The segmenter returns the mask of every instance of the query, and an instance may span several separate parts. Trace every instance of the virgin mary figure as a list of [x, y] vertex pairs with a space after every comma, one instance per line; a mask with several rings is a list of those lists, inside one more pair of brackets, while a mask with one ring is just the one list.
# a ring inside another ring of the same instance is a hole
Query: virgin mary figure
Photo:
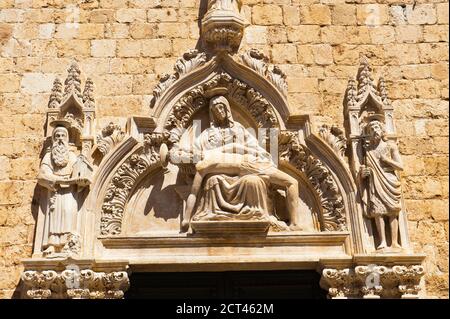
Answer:
[[192, 187], [191, 193], [188, 198], [182, 225], [183, 230], [187, 230], [192, 213], [195, 207], [194, 221], [204, 220], [268, 220], [272, 212], [272, 205], [268, 191], [270, 184], [286, 187], [287, 204], [290, 215], [290, 222], [291, 228], [299, 229], [298, 199], [298, 181], [282, 171], [278, 170], [270, 154], [260, 146], [256, 138], [239, 123], [233, 120], [229, 102], [223, 95], [211, 98], [209, 107], [210, 127], [202, 132], [194, 144], [194, 158], [201, 159], [196, 165], [196, 173]]

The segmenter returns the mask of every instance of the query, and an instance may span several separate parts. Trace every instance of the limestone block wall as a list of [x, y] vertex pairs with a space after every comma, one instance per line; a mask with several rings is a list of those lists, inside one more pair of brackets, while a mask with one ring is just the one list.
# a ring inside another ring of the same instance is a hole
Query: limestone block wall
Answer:
[[[429, 295], [448, 298], [448, 116], [448, 1], [442, 0], [244, 0], [243, 12], [251, 25], [246, 30], [242, 50], [254, 47], [264, 52], [287, 73], [289, 82], [289, 102], [294, 114], [312, 114], [315, 125], [335, 123], [343, 126], [343, 98], [348, 78], [356, 75], [360, 53], [365, 53], [374, 67], [374, 77], [384, 76], [394, 105], [400, 148], [406, 168], [403, 174], [403, 189], [409, 216], [410, 235], [416, 251], [426, 253], [427, 291]], [[71, 61], [78, 60], [83, 76], [91, 76], [96, 86], [95, 94], [100, 128], [112, 121], [123, 126], [128, 115], [148, 115], [152, 91], [159, 75], [170, 72], [177, 58], [199, 42], [199, 20], [207, 1], [186, 0], [0, 0], [0, 298], [9, 298], [19, 295], [16, 289], [21, 271], [20, 259], [31, 257], [36, 209], [32, 201], [43, 140], [45, 112], [52, 83], [56, 75], [63, 78]]]

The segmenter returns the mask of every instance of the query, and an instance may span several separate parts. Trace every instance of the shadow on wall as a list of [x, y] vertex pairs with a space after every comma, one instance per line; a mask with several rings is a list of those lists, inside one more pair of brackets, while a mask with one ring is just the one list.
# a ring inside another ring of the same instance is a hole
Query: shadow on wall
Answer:
[[[200, 3], [198, 14], [198, 25], [201, 35], [202, 26], [202, 22], [203, 18], [207, 11], [208, 4], [208, 0], [201, 0]], [[202, 49], [202, 43], [201, 38], [200, 36], [195, 47], [195, 49], [200, 50]]]

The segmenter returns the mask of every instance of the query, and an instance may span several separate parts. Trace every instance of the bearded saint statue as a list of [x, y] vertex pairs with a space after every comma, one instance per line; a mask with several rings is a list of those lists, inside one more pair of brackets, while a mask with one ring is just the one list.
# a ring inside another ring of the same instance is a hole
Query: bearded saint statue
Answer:
[[371, 116], [365, 128], [365, 132], [368, 137], [368, 142], [365, 146], [365, 164], [361, 166], [360, 173], [361, 179], [360, 184], [362, 188], [361, 192], [363, 200], [366, 206], [366, 217], [374, 219], [380, 243], [377, 248], [379, 250], [387, 247], [386, 228], [385, 224], [387, 220], [390, 231], [391, 239], [391, 248], [401, 248], [398, 238], [399, 227], [398, 217], [402, 208], [401, 197], [401, 183], [399, 177], [398, 172], [403, 170], [403, 166], [398, 149], [395, 143], [387, 140], [385, 137], [385, 131], [382, 117], [378, 116]]
[[78, 198], [79, 192], [91, 183], [88, 179], [79, 177], [73, 178], [72, 176], [74, 164], [77, 162], [77, 156], [69, 147], [69, 131], [64, 127], [56, 127], [53, 132], [52, 137], [52, 144], [51, 151], [47, 152], [41, 163], [38, 178], [38, 184], [47, 189], [47, 205], [45, 215], [43, 238], [42, 245], [43, 255], [48, 258], [57, 257], [64, 257], [69, 255], [78, 253], [79, 249], [78, 219], [79, 203]]

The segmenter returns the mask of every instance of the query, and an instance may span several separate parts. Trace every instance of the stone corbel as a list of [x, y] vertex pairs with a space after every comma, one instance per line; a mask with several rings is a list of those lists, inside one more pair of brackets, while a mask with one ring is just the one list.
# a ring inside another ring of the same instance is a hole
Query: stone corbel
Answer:
[[393, 266], [392, 270], [396, 277], [398, 281], [398, 289], [401, 294], [401, 299], [419, 299], [419, 293], [421, 289], [420, 284], [421, 279], [424, 274], [424, 267], [420, 265], [412, 265], [408, 266]]
[[388, 268], [383, 266], [376, 266], [371, 265], [367, 266], [359, 266], [355, 267], [356, 276], [358, 280], [358, 284], [361, 286], [360, 290], [362, 294], [364, 299], [380, 299], [383, 291], [382, 278], [384, 275], [388, 273]]
[[49, 299], [52, 295], [52, 291], [51, 287], [53, 283], [57, 280], [58, 276], [56, 272], [51, 270], [45, 271], [33, 271], [29, 270], [24, 272], [21, 277], [25, 288], [27, 297], [33, 299]]
[[355, 273], [353, 269], [349, 268], [339, 269], [325, 268], [322, 272], [322, 277], [320, 283], [322, 288], [328, 291], [328, 297], [331, 299], [347, 299], [353, 296], [355, 293], [354, 285], [355, 281]]
[[127, 271], [103, 272], [96, 272], [90, 269], [79, 270], [71, 268], [63, 271], [57, 272], [53, 270], [36, 271], [30, 270], [26, 271], [22, 274], [22, 278], [25, 289], [26, 297], [33, 299], [57, 299], [61, 298], [74, 299], [122, 299], [126, 290], [129, 288], [129, 279]]

